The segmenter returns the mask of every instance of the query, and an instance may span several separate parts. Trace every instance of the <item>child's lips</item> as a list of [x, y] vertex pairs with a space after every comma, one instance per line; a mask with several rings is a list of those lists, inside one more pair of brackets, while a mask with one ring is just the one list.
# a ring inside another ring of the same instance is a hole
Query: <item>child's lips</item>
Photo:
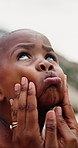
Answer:
[[48, 77], [43, 80], [43, 81], [48, 87], [53, 85], [54, 86], [55, 85], [56, 86], [61, 83], [61, 78], [60, 78], [56, 76], [54, 77]]
[[57, 74], [53, 71], [50, 72], [49, 71], [43, 81], [45, 83], [46, 87], [58, 86], [61, 82], [61, 78], [57, 76]]

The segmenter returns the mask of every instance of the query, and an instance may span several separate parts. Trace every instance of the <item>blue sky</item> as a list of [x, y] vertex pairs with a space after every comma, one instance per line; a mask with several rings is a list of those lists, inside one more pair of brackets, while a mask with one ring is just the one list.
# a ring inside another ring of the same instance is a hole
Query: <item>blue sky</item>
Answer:
[[3, 29], [11, 31], [16, 29], [25, 28], [30, 28], [39, 31], [44, 34], [48, 37], [55, 51], [59, 53], [68, 59], [68, 60], [78, 62], [78, 55], [77, 57], [78, 51], [78, 0], [0, 0], [0, 29]]

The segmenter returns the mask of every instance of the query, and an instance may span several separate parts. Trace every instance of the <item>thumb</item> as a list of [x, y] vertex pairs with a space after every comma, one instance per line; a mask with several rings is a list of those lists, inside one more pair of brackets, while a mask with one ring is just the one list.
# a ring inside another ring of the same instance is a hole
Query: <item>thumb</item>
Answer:
[[62, 115], [62, 108], [60, 107], [56, 107], [55, 110], [57, 122], [57, 127], [58, 131], [62, 138], [63, 137], [66, 141], [67, 137], [71, 137], [69, 136], [72, 135], [71, 131], [69, 127], [65, 121]]
[[50, 147], [54, 148], [58, 148], [57, 135], [57, 131], [56, 127], [57, 129], [56, 124], [56, 118], [55, 113], [52, 109], [51, 111], [48, 111], [46, 117], [46, 127], [45, 140], [45, 148], [50, 148]]
[[76, 122], [76, 120], [74, 112], [69, 100], [68, 90], [67, 77], [65, 74], [64, 85], [64, 96], [62, 104], [62, 108], [64, 117], [68, 122], [70, 120], [72, 122]]

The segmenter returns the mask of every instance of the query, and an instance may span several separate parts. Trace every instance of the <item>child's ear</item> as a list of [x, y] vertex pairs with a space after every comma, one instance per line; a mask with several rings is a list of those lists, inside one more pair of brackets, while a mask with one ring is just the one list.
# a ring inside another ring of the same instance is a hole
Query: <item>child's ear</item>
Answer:
[[4, 96], [2, 92], [0, 90], [0, 102], [4, 100], [5, 97]]

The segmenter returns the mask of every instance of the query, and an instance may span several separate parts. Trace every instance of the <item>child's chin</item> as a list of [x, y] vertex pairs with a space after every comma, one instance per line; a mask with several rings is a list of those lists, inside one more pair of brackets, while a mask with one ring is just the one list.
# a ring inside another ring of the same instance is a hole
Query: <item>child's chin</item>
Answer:
[[54, 108], [52, 107], [56, 106], [60, 104], [61, 101], [62, 103], [62, 96], [60, 96], [58, 92], [51, 93], [53, 92], [49, 93], [51, 92], [47, 93], [46, 93], [42, 96], [41, 97], [39, 101], [40, 106], [39, 104], [40, 108], [42, 105], [43, 109]]

